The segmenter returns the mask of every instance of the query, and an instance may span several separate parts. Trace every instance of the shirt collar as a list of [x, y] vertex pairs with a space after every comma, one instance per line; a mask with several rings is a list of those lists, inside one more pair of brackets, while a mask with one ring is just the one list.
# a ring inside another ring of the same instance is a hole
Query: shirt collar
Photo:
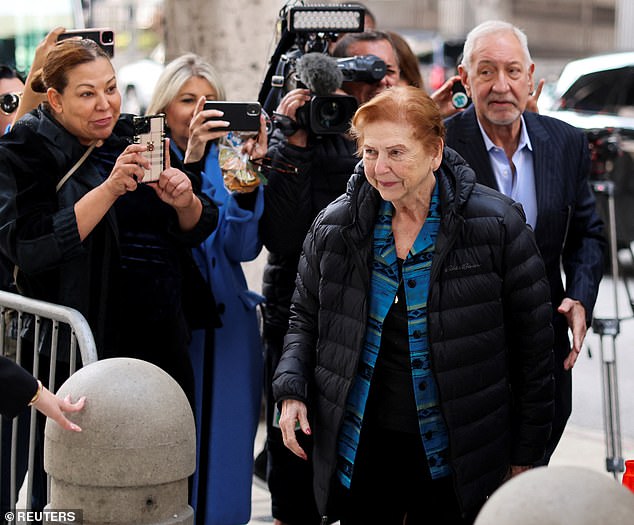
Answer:
[[[379, 209], [379, 213], [374, 232], [374, 238], [376, 255], [385, 261], [388, 265], [395, 262], [396, 255], [391, 224], [394, 209], [391, 202], [382, 200]], [[437, 180], [433, 191], [428, 216], [432, 220], [426, 221], [414, 242], [410, 252], [414, 255], [427, 249], [435, 244], [435, 239], [437, 234], [439, 221], [441, 215], [440, 210], [440, 197], [439, 184]]]
[[[522, 114], [520, 117], [520, 136], [518, 146], [516, 151], [521, 151], [525, 146], [532, 152], [532, 146], [527, 130], [525, 122]], [[499, 148], [492, 141], [489, 137], [477, 118], [478, 125], [480, 129], [485, 145], [487, 152], [490, 152], [494, 148]]]

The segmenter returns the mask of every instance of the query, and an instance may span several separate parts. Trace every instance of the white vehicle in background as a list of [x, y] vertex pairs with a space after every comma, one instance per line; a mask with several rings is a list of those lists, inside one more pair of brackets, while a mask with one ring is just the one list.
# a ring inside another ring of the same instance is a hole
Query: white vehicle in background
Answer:
[[[589, 57], [569, 62], [563, 69], [552, 94], [554, 103], [551, 109], [543, 110], [540, 106], [540, 113], [562, 120], [586, 132], [591, 147], [593, 163], [590, 176], [592, 181], [610, 180], [614, 182], [617, 242], [620, 247], [628, 246], [634, 239], [634, 216], [631, 212], [634, 207], [634, 52], [620, 52]], [[607, 215], [606, 199], [597, 197], [598, 206], [605, 220]]]
[[634, 132], [634, 52], [622, 52], [589, 57], [572, 61], [565, 66], [555, 86], [552, 96], [555, 102], [551, 110], [545, 113], [565, 121], [577, 127], [584, 129], [611, 128], [626, 129]]
[[140, 115], [145, 114], [155, 87], [157, 81], [164, 68], [163, 48], [160, 44], [152, 53], [150, 57], [139, 60], [122, 66], [117, 69], [117, 78], [118, 84], [122, 97], [122, 112]]

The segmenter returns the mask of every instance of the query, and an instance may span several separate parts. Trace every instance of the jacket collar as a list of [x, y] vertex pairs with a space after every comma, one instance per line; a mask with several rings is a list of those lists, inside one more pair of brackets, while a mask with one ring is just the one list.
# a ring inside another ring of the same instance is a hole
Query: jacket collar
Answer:
[[490, 162], [487, 150], [479, 127], [475, 110], [472, 104], [468, 109], [449, 118], [447, 122], [447, 128], [452, 129], [454, 119], [458, 126], [459, 132], [451, 133], [451, 140], [455, 141], [456, 149], [461, 152], [464, 157], [469, 163], [477, 175], [477, 181], [496, 190], [498, 187]]
[[[556, 172], [559, 168], [556, 160], [561, 158], [561, 153], [556, 151], [551, 137], [542, 124], [542, 119], [550, 118], [526, 112], [524, 116], [528, 133], [533, 146], [533, 165], [538, 215], [537, 223], [535, 227], [536, 231], [549, 227], [547, 221], [539, 221], [540, 211], [557, 208], [562, 191], [560, 187], [564, 178]], [[538, 240], [541, 235], [537, 235]]]
[[[542, 124], [542, 119], [550, 118], [526, 111], [523, 115], [533, 152], [533, 166], [537, 201], [538, 217], [536, 229], [549, 226], [539, 219], [540, 211], [550, 209], [553, 204], [549, 201], [557, 196], [561, 190], [557, 187], [561, 180], [554, 172], [556, 168], [553, 160], [560, 157], [554, 147], [548, 132]], [[460, 123], [459, 131], [454, 137], [457, 147], [464, 155], [477, 174], [477, 181], [494, 189], [498, 189], [497, 182], [494, 175], [486, 148], [473, 106], [449, 119], [448, 126], [455, 117]]]
[[73, 159], [78, 160], [87, 148], [81, 145], [78, 140], [59, 124], [43, 106], [41, 106], [25, 116], [16, 123], [16, 126], [24, 126], [31, 130], [43, 142], [43, 146], [53, 155], [59, 171], [63, 171], [74, 163]]
[[[46, 108], [42, 105], [18, 121], [15, 125], [24, 125], [41, 137], [45, 144], [51, 144], [49, 149], [55, 158], [58, 165], [62, 171], [73, 165], [83, 154], [87, 147], [81, 144], [78, 139], [57, 122]], [[104, 147], [125, 147], [130, 141], [133, 133], [132, 116], [127, 114], [122, 114], [119, 119], [111, 135], [104, 143]]]

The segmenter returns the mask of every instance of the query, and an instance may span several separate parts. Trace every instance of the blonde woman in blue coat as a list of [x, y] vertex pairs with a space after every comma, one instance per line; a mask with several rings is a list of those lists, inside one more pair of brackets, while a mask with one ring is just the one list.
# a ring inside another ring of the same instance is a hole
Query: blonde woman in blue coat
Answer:
[[[218, 159], [218, 140], [228, 134], [217, 127], [227, 125], [222, 121], [208, 121], [210, 117], [221, 116], [216, 110], [202, 110], [205, 100], [225, 100], [225, 94], [217, 74], [210, 65], [194, 54], [186, 54], [168, 64], [157, 83], [147, 114], [166, 113], [167, 135], [171, 138], [172, 154], [184, 160], [189, 170], [202, 173], [202, 190], [219, 206], [218, 228], [194, 251], [194, 258], [213, 293], [217, 306], [217, 312], [200, 312], [208, 328], [194, 331], [190, 349], [190, 355], [196, 378], [197, 468], [192, 484], [191, 503], [195, 510], [197, 525], [234, 525], [246, 523], [250, 520], [253, 464], [253, 445], [260, 413], [263, 370], [262, 353], [256, 307], [264, 298], [248, 289], [240, 263], [256, 258], [262, 248], [258, 233], [258, 222], [263, 212], [263, 189], [257, 185], [242, 193], [232, 192], [225, 186]], [[266, 153], [266, 135], [263, 122], [259, 140], [251, 139], [244, 144], [245, 151], [253, 157]]]

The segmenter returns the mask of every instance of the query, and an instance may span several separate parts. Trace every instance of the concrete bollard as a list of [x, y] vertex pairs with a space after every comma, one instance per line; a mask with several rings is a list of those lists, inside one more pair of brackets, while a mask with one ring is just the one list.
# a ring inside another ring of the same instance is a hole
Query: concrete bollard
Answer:
[[551, 466], [535, 468], [512, 479], [500, 487], [486, 502], [473, 525], [594, 525], [600, 524], [621, 525], [631, 525], [634, 521], [634, 495], [609, 475], [584, 468], [568, 466]]
[[62, 397], [70, 393], [74, 399], [81, 395], [88, 397], [84, 411], [69, 416], [84, 430], [80, 433], [65, 431], [53, 421], [47, 422], [45, 431], [44, 466], [51, 479], [50, 501], [47, 510], [82, 510], [84, 525], [106, 524], [111, 525], [194, 525], [193, 510], [188, 504], [188, 478], [195, 470], [195, 423], [188, 400], [179, 385], [163, 370], [145, 361], [128, 358], [113, 358], [96, 362], [79, 370], [64, 383], [58, 392]]

